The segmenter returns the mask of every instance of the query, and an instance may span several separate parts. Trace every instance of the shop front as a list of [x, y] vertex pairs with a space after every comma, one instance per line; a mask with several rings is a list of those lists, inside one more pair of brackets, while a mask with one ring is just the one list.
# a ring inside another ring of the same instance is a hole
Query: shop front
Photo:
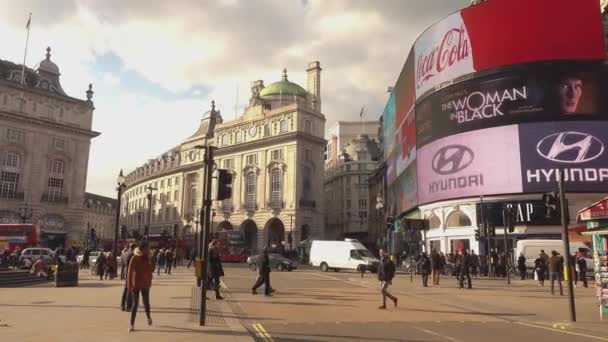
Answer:
[[65, 220], [62, 216], [55, 214], [48, 214], [38, 219], [38, 224], [40, 231], [40, 246], [55, 250], [57, 248], [65, 248], [66, 246], [67, 229]]

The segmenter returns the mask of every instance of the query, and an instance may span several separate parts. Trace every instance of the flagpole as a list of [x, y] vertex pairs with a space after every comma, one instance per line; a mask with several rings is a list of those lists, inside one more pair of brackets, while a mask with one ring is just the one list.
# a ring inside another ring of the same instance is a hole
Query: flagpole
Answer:
[[20, 84], [21, 89], [20, 108], [20, 112], [24, 111], [23, 110], [24, 98], [23, 92], [23, 88], [25, 81], [25, 68], [27, 52], [28, 45], [29, 41], [29, 37], [31, 20], [31, 12], [30, 12], [28, 21], [26, 27], [26, 41], [24, 55], [22, 67], [21, 81]]

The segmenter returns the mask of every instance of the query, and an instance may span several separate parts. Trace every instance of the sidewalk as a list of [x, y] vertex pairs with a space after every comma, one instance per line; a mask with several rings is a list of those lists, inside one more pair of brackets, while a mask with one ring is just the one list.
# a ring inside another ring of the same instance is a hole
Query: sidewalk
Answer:
[[30, 287], [0, 289], [0, 336], [7, 341], [104, 341], [169, 341], [177, 338], [181, 341], [230, 341], [241, 342], [253, 340], [226, 301], [207, 300], [208, 309], [207, 326], [201, 328], [191, 311], [191, 292], [195, 281], [191, 270], [180, 267], [170, 275], [155, 276], [151, 290], [152, 326], [147, 325], [141, 301], [135, 326], [136, 332], [128, 333], [130, 313], [120, 311], [119, 305], [124, 283], [119, 279], [102, 281], [89, 275], [87, 271], [81, 273], [79, 287], [54, 288], [47, 284]]

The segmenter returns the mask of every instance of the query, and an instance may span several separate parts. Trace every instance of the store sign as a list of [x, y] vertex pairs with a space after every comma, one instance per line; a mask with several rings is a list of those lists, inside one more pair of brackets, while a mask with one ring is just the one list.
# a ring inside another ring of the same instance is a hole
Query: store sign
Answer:
[[580, 213], [580, 220], [593, 220], [608, 219], [608, 199], [600, 202], [586, 209]]
[[525, 200], [521, 201], [489, 202], [483, 202], [483, 211], [479, 203], [476, 205], [477, 217], [478, 222], [481, 222], [481, 215], [482, 211], [487, 220], [487, 223], [497, 226], [503, 226], [503, 221], [502, 212], [504, 208], [508, 208], [512, 207], [516, 209], [517, 214], [516, 219], [516, 225], [544, 226], [553, 225], [561, 225], [561, 220], [560, 213], [555, 210], [550, 210], [546, 207], [544, 202], [539, 200]]
[[39, 226], [41, 231], [65, 231], [65, 220], [60, 216], [55, 214], [51, 214], [43, 217], [37, 222]]
[[538, 192], [553, 191], [559, 178], [559, 174], [564, 172], [565, 186], [568, 191], [608, 192], [608, 122], [602, 122], [565, 122], [561, 123], [551, 122], [520, 125], [519, 132], [519, 143], [521, 151], [522, 161], [521, 159], [523, 188], [525, 192]]

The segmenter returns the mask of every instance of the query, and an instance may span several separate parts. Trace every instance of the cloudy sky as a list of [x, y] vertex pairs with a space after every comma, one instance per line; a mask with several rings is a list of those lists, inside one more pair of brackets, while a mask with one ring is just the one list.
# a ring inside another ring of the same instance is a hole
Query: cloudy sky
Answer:
[[235, 118], [235, 107], [240, 112], [250, 96], [250, 82], [262, 78], [266, 84], [279, 80], [283, 67], [287, 68], [290, 80], [305, 86], [305, 71], [308, 61], [320, 60], [322, 68], [322, 99], [328, 126], [338, 120], [357, 120], [362, 105], [366, 107], [365, 120], [378, 119], [387, 98], [386, 88], [395, 82], [414, 39], [433, 22], [469, 4], [469, 0], [184, 0], [177, 1], [121, 0], [7, 0], [13, 3], [0, 11], [0, 39], [4, 47], [0, 58], [22, 63], [25, 40], [25, 26], [29, 12], [33, 12], [27, 65], [34, 68], [44, 57], [46, 45], [52, 47], [52, 60], [60, 67], [62, 86], [70, 96], [84, 99], [87, 85], [93, 82], [95, 107], [93, 127], [102, 134], [92, 142], [87, 191], [113, 196], [116, 176], [122, 167], [126, 173], [145, 161], [176, 145], [195, 130], [202, 114], [214, 98], [225, 119]]

